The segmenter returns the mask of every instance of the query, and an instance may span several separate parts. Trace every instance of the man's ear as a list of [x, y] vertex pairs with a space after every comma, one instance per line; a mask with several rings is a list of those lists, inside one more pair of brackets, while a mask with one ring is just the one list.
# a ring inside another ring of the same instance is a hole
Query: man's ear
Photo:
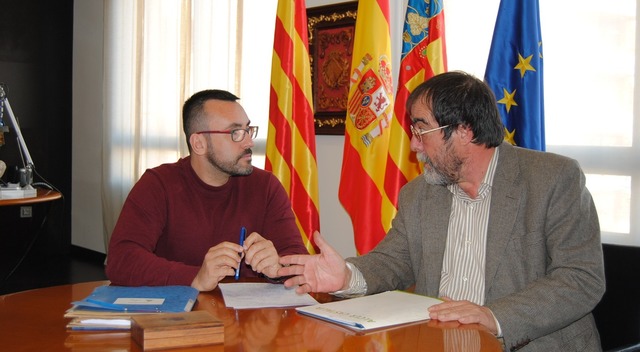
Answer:
[[457, 127], [457, 131], [459, 135], [460, 139], [461, 142], [466, 145], [467, 144], [472, 143], [474, 138], [474, 134], [470, 126], [466, 125], [460, 125]]
[[195, 133], [192, 133], [189, 138], [189, 142], [191, 146], [191, 149], [194, 154], [201, 155], [205, 154], [207, 149], [207, 144], [205, 140], [206, 137], [203, 135]]

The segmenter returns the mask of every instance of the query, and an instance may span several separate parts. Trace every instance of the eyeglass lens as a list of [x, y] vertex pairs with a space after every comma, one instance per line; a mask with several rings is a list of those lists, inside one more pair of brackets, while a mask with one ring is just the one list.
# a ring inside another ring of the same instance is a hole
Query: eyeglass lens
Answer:
[[417, 138], [419, 142], [422, 142], [422, 135], [418, 132], [417, 128], [416, 128], [412, 125], [410, 125], [410, 129], [413, 135]]
[[246, 134], [250, 134], [249, 135], [251, 139], [255, 139], [257, 135], [258, 130], [258, 126], [250, 126], [246, 129], [236, 129], [231, 131], [231, 136], [233, 141], [235, 142], [239, 142], [243, 140]]

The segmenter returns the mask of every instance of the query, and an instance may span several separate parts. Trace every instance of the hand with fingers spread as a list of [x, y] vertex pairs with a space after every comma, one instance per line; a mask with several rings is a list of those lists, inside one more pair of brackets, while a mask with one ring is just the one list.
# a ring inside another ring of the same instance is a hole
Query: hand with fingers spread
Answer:
[[435, 319], [443, 322], [456, 321], [462, 324], [467, 324], [478, 323], [488, 328], [493, 334], [497, 334], [498, 332], [496, 321], [493, 314], [489, 308], [472, 303], [468, 301], [455, 301], [443, 296], [442, 298], [445, 302], [432, 306], [428, 309], [431, 319]]
[[273, 242], [264, 238], [256, 232], [252, 232], [244, 241], [245, 260], [246, 264], [250, 265], [253, 270], [257, 272], [265, 275], [270, 278], [279, 278], [278, 271], [281, 267], [278, 254]]
[[227, 242], [223, 242], [211, 248], [210, 248], [206, 254], [201, 267], [191, 284], [191, 286], [201, 291], [208, 291], [213, 290], [222, 279], [226, 276], [235, 275], [235, 270], [239, 265], [244, 253], [243, 247], [236, 243]]
[[331, 292], [343, 289], [349, 281], [351, 273], [347, 267], [345, 261], [324, 239], [317, 231], [314, 234], [315, 242], [320, 250], [320, 254], [314, 255], [291, 255], [280, 258], [280, 264], [285, 265], [278, 272], [278, 276], [293, 276], [285, 281], [284, 284], [287, 287], [299, 286], [295, 289], [297, 293], [319, 292]]

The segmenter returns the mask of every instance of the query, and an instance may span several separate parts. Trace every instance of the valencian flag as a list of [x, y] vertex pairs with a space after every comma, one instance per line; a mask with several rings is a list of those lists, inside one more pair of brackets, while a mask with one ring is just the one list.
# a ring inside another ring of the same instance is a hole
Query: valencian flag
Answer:
[[393, 120], [393, 90], [389, 30], [389, 0], [360, 0], [358, 4], [347, 109], [347, 115], [345, 121], [345, 138], [343, 160], [339, 190], [339, 199], [352, 220], [357, 254], [365, 254], [374, 247], [385, 235], [395, 214], [395, 202], [386, 191], [385, 179], [388, 174], [399, 172], [398, 168], [389, 152], [390, 140], [390, 127], [399, 123]]
[[272, 63], [269, 119], [266, 152], [266, 169], [273, 172], [286, 189], [291, 200], [293, 211], [307, 250], [312, 254], [317, 252], [312, 237], [314, 231], [319, 231], [319, 210], [315, 137], [312, 103], [312, 92], [308, 42], [306, 7], [304, 0], [278, 0]]
[[539, 15], [539, 7], [538, 0], [501, 0], [492, 41], [487, 67], [485, 73], [485, 80], [491, 88], [496, 96], [500, 113], [505, 127], [505, 139], [512, 144], [531, 149], [545, 150], [543, 72], [542, 42]]
[[436, 75], [447, 71], [444, 12], [442, 1], [409, 0], [406, 13], [402, 39], [402, 50], [397, 92], [394, 109], [394, 123], [391, 127], [391, 140], [389, 146], [389, 155], [397, 167], [393, 168], [387, 167], [391, 172], [387, 172], [385, 180], [385, 190], [387, 194], [397, 207], [398, 194], [401, 188], [420, 173], [420, 167], [415, 155], [410, 149], [410, 140], [412, 135], [409, 127], [411, 123], [406, 111], [406, 102], [409, 95], [419, 84]]

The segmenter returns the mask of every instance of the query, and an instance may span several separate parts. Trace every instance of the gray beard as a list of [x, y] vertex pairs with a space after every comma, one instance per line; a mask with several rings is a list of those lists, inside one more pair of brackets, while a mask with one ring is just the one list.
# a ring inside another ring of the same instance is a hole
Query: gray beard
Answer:
[[435, 167], [432, 162], [430, 158], [425, 155], [421, 155], [417, 158], [425, 164], [423, 168], [423, 173], [422, 175], [428, 184], [435, 185], [443, 186], [447, 186], [454, 183], [453, 179], [443, 172]]
[[446, 144], [444, 153], [438, 155], [446, 155], [446, 161], [440, 165], [436, 165], [433, 160], [423, 153], [418, 153], [417, 156], [418, 160], [424, 163], [423, 171], [423, 176], [427, 183], [433, 185], [448, 186], [458, 182], [463, 162], [458, 156], [454, 155], [450, 144]]

